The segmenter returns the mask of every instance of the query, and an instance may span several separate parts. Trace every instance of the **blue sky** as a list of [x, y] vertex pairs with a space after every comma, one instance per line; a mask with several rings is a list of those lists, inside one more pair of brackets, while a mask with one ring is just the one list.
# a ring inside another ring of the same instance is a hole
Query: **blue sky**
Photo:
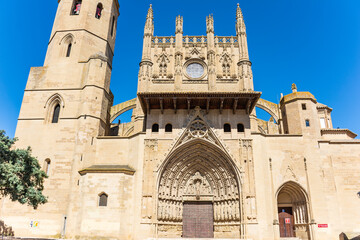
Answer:
[[[253, 63], [255, 90], [263, 92], [262, 98], [278, 103], [281, 93], [287, 94], [291, 92], [291, 84], [296, 83], [300, 91], [311, 91], [320, 102], [328, 105], [334, 109], [332, 114], [334, 127], [347, 128], [360, 135], [360, 93], [360, 0], [337, 1], [333, 0], [259, 0], [255, 1], [245, 0], [240, 1], [226, 0], [222, 1], [210, 0], [204, 1], [134, 0], [120, 1], [120, 12], [111, 86], [111, 89], [115, 96], [115, 104], [136, 97], [138, 66], [141, 58], [143, 29], [148, 6], [152, 2], [155, 16], [155, 35], [175, 35], [175, 16], [180, 15], [184, 16], [184, 35], [206, 35], [205, 19], [208, 14], [214, 14], [216, 35], [235, 35], [235, 19], [236, 3], [239, 2], [243, 11], [247, 28], [250, 59]], [[2, 28], [0, 68], [0, 128], [7, 131], [8, 135], [13, 136], [30, 67], [43, 65], [49, 38], [57, 6], [57, 0], [47, 1], [32, 0], [34, 1], [12, 1], [12, 8], [0, 14], [0, 30]]]

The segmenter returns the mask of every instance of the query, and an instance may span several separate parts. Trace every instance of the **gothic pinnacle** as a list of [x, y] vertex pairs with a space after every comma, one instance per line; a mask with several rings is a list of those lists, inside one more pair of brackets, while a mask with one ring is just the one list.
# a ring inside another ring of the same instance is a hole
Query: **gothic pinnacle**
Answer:
[[239, 3], [237, 3], [237, 20], [240, 21], [238, 20], [243, 19], [243, 16]]
[[147, 18], [153, 18], [153, 13], [152, 4], [150, 4], [150, 6], [148, 10]]
[[207, 27], [207, 33], [214, 33], [214, 22], [213, 15], [210, 15], [206, 17]]
[[153, 13], [152, 5], [151, 3], [147, 14], [144, 33], [146, 35], [153, 35], [154, 29], [154, 23], [153, 18], [154, 20]]
[[236, 28], [237, 34], [244, 33], [246, 33], [246, 29], [244, 20], [242, 11], [241, 10], [239, 3], [237, 4], [236, 21]]
[[176, 34], [183, 34], [183, 17], [179, 15], [179, 16], [176, 17]]

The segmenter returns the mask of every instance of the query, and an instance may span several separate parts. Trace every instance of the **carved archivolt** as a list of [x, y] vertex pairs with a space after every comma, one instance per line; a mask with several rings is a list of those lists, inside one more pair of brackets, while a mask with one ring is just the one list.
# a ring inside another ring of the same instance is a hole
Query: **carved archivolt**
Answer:
[[170, 153], [160, 175], [158, 195], [158, 219], [162, 221], [177, 222], [182, 222], [182, 209], [184, 201], [212, 201], [214, 208], [214, 220], [218, 222], [231, 222], [240, 220], [239, 182], [235, 168], [227, 154], [218, 144], [219, 142], [203, 120], [196, 118], [188, 127], [176, 145], [174, 150]]

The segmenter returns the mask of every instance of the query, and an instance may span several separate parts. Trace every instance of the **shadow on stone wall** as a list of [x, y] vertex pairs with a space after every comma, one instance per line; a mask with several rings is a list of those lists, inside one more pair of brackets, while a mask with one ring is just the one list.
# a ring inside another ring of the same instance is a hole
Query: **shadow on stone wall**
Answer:
[[339, 237], [340, 240], [360, 240], [360, 233], [344, 233], [344, 232], [340, 234]]
[[1, 221], [0, 219], [0, 236], [14, 236], [14, 232], [11, 227], [6, 226], [4, 222], [5, 221]]

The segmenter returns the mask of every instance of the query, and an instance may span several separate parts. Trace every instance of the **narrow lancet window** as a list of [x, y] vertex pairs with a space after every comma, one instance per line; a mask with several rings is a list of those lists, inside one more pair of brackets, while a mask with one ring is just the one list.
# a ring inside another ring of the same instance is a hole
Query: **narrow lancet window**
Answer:
[[66, 57], [70, 57], [71, 53], [72, 45], [72, 43], [69, 43], [67, 48]]
[[45, 162], [45, 168], [44, 169], [47, 176], [49, 176], [50, 169], [51, 161], [50, 159], [46, 159]]
[[115, 18], [113, 15], [112, 22], [111, 31], [111, 35], [112, 37], [114, 33], [115, 23]]
[[310, 121], [309, 120], [305, 120], [306, 127], [310, 127]]
[[52, 121], [52, 123], [58, 123], [60, 111], [60, 106], [61, 105], [57, 104], [54, 109]]

